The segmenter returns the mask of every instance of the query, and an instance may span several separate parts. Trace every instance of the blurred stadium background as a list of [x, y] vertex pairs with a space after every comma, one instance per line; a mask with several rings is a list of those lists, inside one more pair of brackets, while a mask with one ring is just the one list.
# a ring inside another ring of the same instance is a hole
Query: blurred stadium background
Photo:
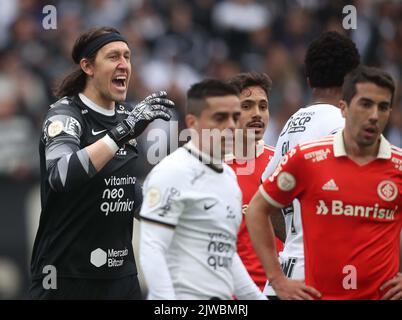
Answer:
[[[399, 84], [391, 121], [385, 135], [394, 144], [402, 148], [402, 115], [401, 92], [402, 60], [402, 1], [264, 0], [194, 0], [190, 1], [150, 0], [62, 0], [58, 1], [24, 0], [0, 0], [0, 299], [26, 299], [29, 282], [29, 260], [40, 212], [39, 189], [38, 139], [42, 117], [54, 99], [52, 89], [56, 81], [73, 68], [70, 52], [75, 40], [80, 32], [90, 27], [106, 25], [116, 27], [131, 41], [133, 72], [127, 100], [135, 102], [153, 90], [166, 89], [177, 103], [176, 118], [181, 121], [185, 92], [191, 84], [207, 76], [227, 78], [241, 71], [257, 70], [267, 72], [273, 80], [274, 85], [270, 97], [270, 120], [265, 142], [274, 145], [279, 131], [286, 119], [310, 98], [303, 72], [303, 59], [308, 43], [323, 30], [336, 30], [350, 35], [357, 45], [364, 63], [379, 66], [390, 72]], [[342, 8], [350, 3], [357, 8], [357, 30], [344, 30], [342, 26]], [[45, 30], [42, 23], [44, 18], [43, 7], [50, 4], [57, 9], [57, 29]], [[144, 166], [138, 169], [138, 176], [143, 177], [151, 168], [144, 158]], [[147, 141], [143, 138], [139, 146], [146, 151]], [[158, 121], [153, 127], [166, 125]]]

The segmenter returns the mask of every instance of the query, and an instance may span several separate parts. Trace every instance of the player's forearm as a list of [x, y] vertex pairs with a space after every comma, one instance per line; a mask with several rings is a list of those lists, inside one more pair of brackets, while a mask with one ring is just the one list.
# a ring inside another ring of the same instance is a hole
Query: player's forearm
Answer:
[[256, 285], [251, 278], [244, 265], [237, 253], [234, 254], [233, 261], [232, 269], [234, 281], [235, 293], [236, 297], [241, 300], [266, 300], [265, 296], [259, 289]]
[[285, 242], [286, 238], [286, 226], [285, 221], [280, 209], [277, 209], [277, 212], [274, 214], [270, 215], [270, 219], [274, 230], [275, 236], [283, 242]]
[[276, 248], [274, 232], [272, 224], [269, 218], [276, 209], [268, 204], [258, 191], [250, 203], [246, 215], [246, 220], [247, 226], [253, 246], [265, 270], [267, 278], [273, 281], [278, 278], [284, 277], [284, 275], [278, 260]]
[[111, 159], [112, 159], [119, 148], [115, 142], [106, 134], [103, 138], [90, 145], [85, 148], [88, 152], [89, 158], [98, 173]]
[[166, 259], [166, 252], [173, 236], [173, 231], [165, 227], [142, 221], [140, 228], [140, 263], [149, 292], [148, 299], [153, 300], [172, 300], [176, 299], [173, 284], [168, 267]]
[[140, 257], [141, 265], [146, 283], [148, 288], [148, 300], [175, 300], [176, 298], [170, 275], [167, 264], [166, 259], [163, 253], [145, 244], [142, 244], [141, 252]]
[[46, 163], [49, 176], [49, 182], [52, 189], [58, 192], [66, 192], [77, 188], [86, 183], [112, 159], [118, 147], [115, 148], [106, 136], [86, 148], [80, 149], [77, 143], [68, 138], [58, 141], [54, 141], [46, 147]]

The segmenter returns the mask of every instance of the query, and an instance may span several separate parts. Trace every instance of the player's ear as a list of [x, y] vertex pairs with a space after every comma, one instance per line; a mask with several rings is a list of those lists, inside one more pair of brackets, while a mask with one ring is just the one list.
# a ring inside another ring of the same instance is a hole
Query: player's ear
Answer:
[[185, 123], [187, 128], [189, 128], [185, 130], [189, 130], [189, 135], [192, 141], [193, 141], [197, 146], [200, 140], [199, 128], [198, 119], [195, 115], [191, 114], [187, 114], [185, 117]]
[[339, 104], [341, 111], [343, 117], [346, 118], [347, 112], [348, 110], [347, 106], [347, 102], [344, 100], [340, 100]]
[[81, 69], [89, 76], [93, 76], [94, 72], [93, 70], [93, 66], [88, 59], [84, 58], [82, 60], [81, 58], [80, 65]]
[[185, 123], [187, 128], [192, 128], [197, 130], [198, 128], [198, 120], [196, 116], [192, 114], [187, 114], [185, 117]]

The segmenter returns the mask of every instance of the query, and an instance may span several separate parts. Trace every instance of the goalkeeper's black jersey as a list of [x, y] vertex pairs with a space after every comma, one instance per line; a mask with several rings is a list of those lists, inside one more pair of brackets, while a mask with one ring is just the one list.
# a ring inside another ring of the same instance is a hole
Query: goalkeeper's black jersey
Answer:
[[97, 173], [84, 148], [104, 136], [108, 130], [125, 118], [132, 107], [126, 104], [116, 103], [114, 115], [105, 115], [93, 110], [83, 103], [79, 96], [63, 98], [51, 106], [45, 118], [39, 147], [41, 167], [41, 200], [42, 208], [39, 227], [34, 244], [31, 266], [32, 279], [38, 279], [44, 276], [43, 269], [47, 265], [55, 266], [58, 277], [97, 278], [117, 278], [136, 273], [136, 268], [132, 246], [132, 236], [134, 211], [138, 209], [142, 202], [141, 188], [136, 178], [136, 173], [138, 166], [138, 155], [134, 140], [118, 151], [110, 162]]

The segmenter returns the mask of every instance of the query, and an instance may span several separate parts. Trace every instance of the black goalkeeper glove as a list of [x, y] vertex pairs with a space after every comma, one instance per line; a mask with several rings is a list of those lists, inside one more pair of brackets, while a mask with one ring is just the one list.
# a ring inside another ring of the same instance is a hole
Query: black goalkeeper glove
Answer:
[[159, 91], [150, 95], [134, 107], [129, 116], [112, 129], [107, 133], [116, 143], [120, 147], [121, 147], [130, 140], [139, 136], [152, 121], [156, 119], [162, 119], [168, 121], [171, 119], [171, 115], [168, 109], [174, 107], [173, 101], [167, 99], [167, 92], [163, 91]]

